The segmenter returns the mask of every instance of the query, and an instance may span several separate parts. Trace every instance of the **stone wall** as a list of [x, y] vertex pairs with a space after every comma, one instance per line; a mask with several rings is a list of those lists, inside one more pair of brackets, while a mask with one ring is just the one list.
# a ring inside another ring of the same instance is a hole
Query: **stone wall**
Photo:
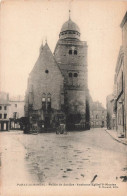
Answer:
[[[88, 97], [88, 80], [87, 61], [87, 44], [88, 43], [73, 39], [72, 40], [68, 39], [69, 40], [59, 40], [56, 46], [54, 54], [57, 62], [64, 77], [65, 84], [65, 88], [68, 108], [69, 108], [69, 113], [79, 113], [84, 113], [85, 115], [86, 109], [86, 97]], [[73, 54], [69, 54], [69, 51], [73, 52], [71, 53]], [[77, 50], [77, 54], [73, 53]]]
[[27, 106], [27, 102], [33, 105], [33, 110], [38, 110], [42, 109], [42, 99], [44, 96], [46, 100], [46, 102], [49, 95], [51, 98], [51, 108], [56, 110], [60, 110], [61, 108], [61, 95], [63, 87], [63, 78], [61, 73], [50, 50], [47, 44], [46, 44], [41, 52], [39, 57], [31, 73], [30, 74], [28, 82], [28, 87], [26, 95], [26, 108]]
[[69, 111], [69, 113], [75, 113], [73, 114], [78, 113], [84, 114], [86, 110], [86, 98], [85, 91], [75, 90], [68, 90], [67, 93], [67, 100]]
[[106, 118], [107, 120], [107, 112], [105, 108], [104, 108], [100, 102], [94, 102], [91, 104], [90, 111], [90, 118], [91, 128], [104, 127], [108, 126], [107, 125]]
[[127, 12], [126, 14], [125, 18], [126, 16], [126, 21], [124, 25], [122, 30], [123, 32], [123, 42], [122, 46], [123, 44], [124, 56], [124, 71], [125, 85], [125, 100], [124, 107], [124, 111], [125, 115], [124, 113], [125, 116], [124, 121], [125, 119], [126, 133], [126, 138], [127, 136]]
[[[74, 41], [70, 40], [59, 40], [57, 44], [54, 52], [55, 58], [57, 62], [58, 63], [68, 65], [78, 65], [79, 67], [85, 65], [83, 66], [87, 65], [87, 43], [82, 41], [72, 40]], [[77, 51], [77, 55], [74, 55], [73, 52], [71, 56], [69, 53], [69, 49], [70, 50], [74, 51], [76, 49]]]

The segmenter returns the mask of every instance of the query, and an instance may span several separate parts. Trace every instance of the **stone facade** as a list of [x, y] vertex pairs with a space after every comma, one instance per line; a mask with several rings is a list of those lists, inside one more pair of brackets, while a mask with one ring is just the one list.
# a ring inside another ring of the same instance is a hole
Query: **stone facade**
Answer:
[[10, 104], [9, 109], [9, 115], [10, 125], [10, 129], [19, 129], [21, 128], [20, 124], [20, 120], [23, 116], [24, 118], [24, 106], [25, 102], [24, 101], [24, 97], [16, 96], [18, 97], [13, 97], [10, 99], [9, 100], [9, 106]]
[[4, 92], [0, 92], [0, 131], [8, 131], [9, 129], [9, 104], [10, 106], [9, 101], [9, 94]]
[[119, 138], [120, 137], [127, 137], [127, 11], [121, 23], [122, 33], [122, 45], [120, 48], [117, 60], [115, 72], [114, 83], [114, 90], [113, 94], [114, 104], [114, 111], [116, 122], [116, 130]]
[[101, 103], [97, 101], [98, 102], [95, 102], [91, 103], [90, 108], [90, 124], [91, 128], [97, 128], [106, 127], [107, 123], [107, 110], [103, 107]]
[[124, 80], [125, 82], [124, 73], [124, 57], [123, 48], [121, 45], [117, 61], [115, 72], [115, 80], [116, 92], [115, 96], [116, 104], [115, 102], [116, 106], [116, 120], [117, 124], [116, 125], [116, 129], [118, 133], [118, 135], [122, 136], [123, 135], [124, 135], [125, 126], [124, 121], [124, 94], [125, 84]]
[[5, 92], [0, 92], [0, 131], [7, 131], [11, 129], [21, 129], [20, 122], [20, 118], [24, 117], [24, 97], [22, 100], [20, 96], [14, 98], [14, 97], [10, 99], [9, 96], [9, 94]]
[[74, 123], [73, 118], [75, 122], [76, 115], [80, 115], [82, 116], [80, 120], [78, 121], [77, 119], [77, 124], [84, 121], [85, 123], [86, 107], [86, 101], [87, 101], [89, 97], [88, 84], [87, 85], [88, 80], [87, 61], [87, 43], [82, 41], [80, 41], [80, 31], [77, 25], [70, 19], [65, 23], [64, 23], [62, 27], [59, 35], [59, 39], [56, 46], [54, 53], [55, 58], [57, 62], [64, 77], [64, 81], [65, 83], [64, 87], [65, 93], [65, 97], [67, 109], [67, 115], [68, 121]]
[[122, 31], [122, 42], [124, 57], [123, 73], [124, 77], [124, 100], [123, 104], [124, 110], [124, 133], [126, 138], [127, 136], [127, 11], [122, 21], [120, 27], [121, 25]]
[[59, 68], [57, 64], [47, 43], [46, 42], [45, 46], [42, 45], [40, 50], [40, 54], [36, 63], [34, 67], [29, 76], [28, 83], [27, 93], [26, 94], [25, 115], [30, 117], [30, 125], [32, 129], [33, 124], [37, 124], [40, 130], [40, 132], [43, 128], [43, 122], [45, 127], [49, 127], [52, 126], [54, 114], [60, 111], [64, 103], [63, 92], [63, 77]]
[[116, 128], [116, 114], [114, 108], [114, 102], [115, 102], [114, 98], [114, 94], [110, 94], [112, 95], [108, 95], [106, 99], [106, 103], [107, 113], [107, 129], [111, 129], [115, 130]]
[[[30, 123], [31, 128], [34, 123], [38, 125], [40, 120], [42, 122], [40, 126], [40, 132], [44, 123], [44, 127], [49, 127], [53, 128], [53, 124], [55, 120], [55, 115], [59, 114], [63, 115], [67, 125], [71, 127], [73, 125], [77, 126], [81, 125], [82, 128], [84, 128], [89, 124], [86, 112], [86, 108], [88, 111], [88, 106], [89, 94], [87, 80], [88, 82], [87, 61], [87, 43], [80, 41], [80, 31], [77, 25], [69, 18], [69, 20], [63, 24], [62, 28], [60, 32], [59, 39], [56, 45], [53, 55], [46, 42], [45, 46], [42, 45], [40, 49], [40, 54], [38, 59], [34, 67], [29, 76], [27, 89], [26, 93], [25, 110], [26, 117], [29, 117]], [[36, 114], [38, 121], [34, 122], [32, 115], [33, 115]], [[50, 104], [50, 110], [47, 109]]]
[[58, 110], [62, 109], [61, 108], [61, 91], [63, 87], [63, 78], [60, 71], [50, 50], [47, 43], [46, 44], [42, 49], [40, 53], [40, 55], [32, 71], [29, 76], [28, 83], [28, 90], [31, 95], [30, 94], [29, 100], [29, 104], [33, 104], [33, 106], [34, 110], [38, 110], [41, 109], [42, 104], [42, 100], [43, 96], [48, 96], [48, 93], [51, 97], [52, 103], [52, 108]]

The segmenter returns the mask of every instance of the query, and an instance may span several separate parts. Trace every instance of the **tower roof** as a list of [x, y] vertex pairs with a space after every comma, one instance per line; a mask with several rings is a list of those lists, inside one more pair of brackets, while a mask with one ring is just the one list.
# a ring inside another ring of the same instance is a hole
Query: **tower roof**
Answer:
[[68, 30], [71, 31], [76, 31], [80, 33], [80, 29], [79, 29], [78, 25], [69, 18], [69, 20], [67, 21], [62, 25], [61, 32], [68, 31]]
[[65, 22], [62, 26], [59, 36], [60, 39], [78, 39], [79, 41], [80, 37], [80, 30], [77, 24], [70, 19], [70, 18], [69, 16], [69, 20]]

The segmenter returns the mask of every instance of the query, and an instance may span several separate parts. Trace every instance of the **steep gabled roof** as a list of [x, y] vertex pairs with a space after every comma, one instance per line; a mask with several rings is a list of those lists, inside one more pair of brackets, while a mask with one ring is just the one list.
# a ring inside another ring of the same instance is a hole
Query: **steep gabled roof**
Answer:
[[54, 65], [58, 68], [60, 72], [61, 72], [58, 65], [57, 64], [57, 63], [49, 47], [47, 43], [42, 47], [41, 46], [40, 54], [30, 74], [31, 76], [33, 72], [39, 71], [37, 70], [41, 68], [40, 67], [51, 65], [53, 64]]
[[120, 27], [123, 28], [123, 27], [127, 21], [127, 12], [126, 12], [124, 17], [123, 18], [122, 23], [121, 21]]

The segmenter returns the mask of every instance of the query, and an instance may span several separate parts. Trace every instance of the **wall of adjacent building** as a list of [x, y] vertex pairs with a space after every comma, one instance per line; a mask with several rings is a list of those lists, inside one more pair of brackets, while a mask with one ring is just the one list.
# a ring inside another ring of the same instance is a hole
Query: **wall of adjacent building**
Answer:
[[125, 82], [124, 80], [125, 84], [125, 88], [124, 91], [125, 89], [124, 95], [125, 99], [124, 104], [124, 110], [125, 114], [123, 115], [125, 115], [124, 119], [126, 128], [126, 138], [127, 136], [127, 12], [125, 16], [125, 21], [126, 21], [122, 29], [122, 39], [123, 37], [122, 42], [124, 54], [124, 74]]
[[14, 115], [15, 112], [16, 114], [16, 118], [19, 118], [24, 117], [24, 101], [9, 101], [10, 106], [9, 107], [9, 118], [14, 118], [15, 113]]
[[[116, 121], [116, 129], [119, 137], [120, 136], [127, 137], [127, 11], [120, 25], [122, 29], [122, 45], [120, 48], [117, 60], [115, 72], [114, 83], [114, 93], [113, 91], [114, 97], [114, 106]], [[107, 108], [107, 109], [109, 113], [109, 108]]]
[[20, 125], [19, 120], [21, 117], [24, 117], [24, 101], [18, 101], [17, 99], [17, 102], [14, 98], [14, 102], [12, 98], [9, 102], [9, 111], [10, 125], [10, 129], [20, 129]]
[[124, 84], [123, 89], [123, 102], [122, 107], [123, 111], [123, 115], [124, 131], [124, 136], [127, 137], [127, 12], [126, 12], [124, 17], [123, 18], [121, 23], [120, 26], [122, 30], [122, 45], [124, 57], [123, 58], [123, 86]]
[[0, 104], [0, 130], [9, 130], [9, 104]]
[[123, 68], [124, 70], [123, 64], [124, 66], [123, 55], [124, 55], [123, 52], [123, 47], [121, 47], [120, 50], [117, 63], [116, 68], [116, 77], [117, 93], [117, 97], [116, 95], [117, 101], [117, 130], [119, 135], [123, 135], [124, 133], [124, 110], [123, 106], [124, 102], [124, 72]]
[[100, 102], [93, 102], [90, 107], [90, 120], [91, 128], [95, 128], [100, 127], [98, 128], [105, 127], [107, 126], [107, 120], [106, 122], [107, 116], [107, 112], [105, 108], [104, 108]]
[[112, 94], [110, 95], [108, 95], [106, 99], [106, 103], [107, 113], [107, 129], [116, 129], [116, 115], [114, 111], [114, 95]]
[[5, 92], [0, 92], [0, 131], [5, 131], [9, 130], [9, 94]]
[[5, 92], [0, 92], [0, 131], [8, 131], [9, 129], [9, 94]]

